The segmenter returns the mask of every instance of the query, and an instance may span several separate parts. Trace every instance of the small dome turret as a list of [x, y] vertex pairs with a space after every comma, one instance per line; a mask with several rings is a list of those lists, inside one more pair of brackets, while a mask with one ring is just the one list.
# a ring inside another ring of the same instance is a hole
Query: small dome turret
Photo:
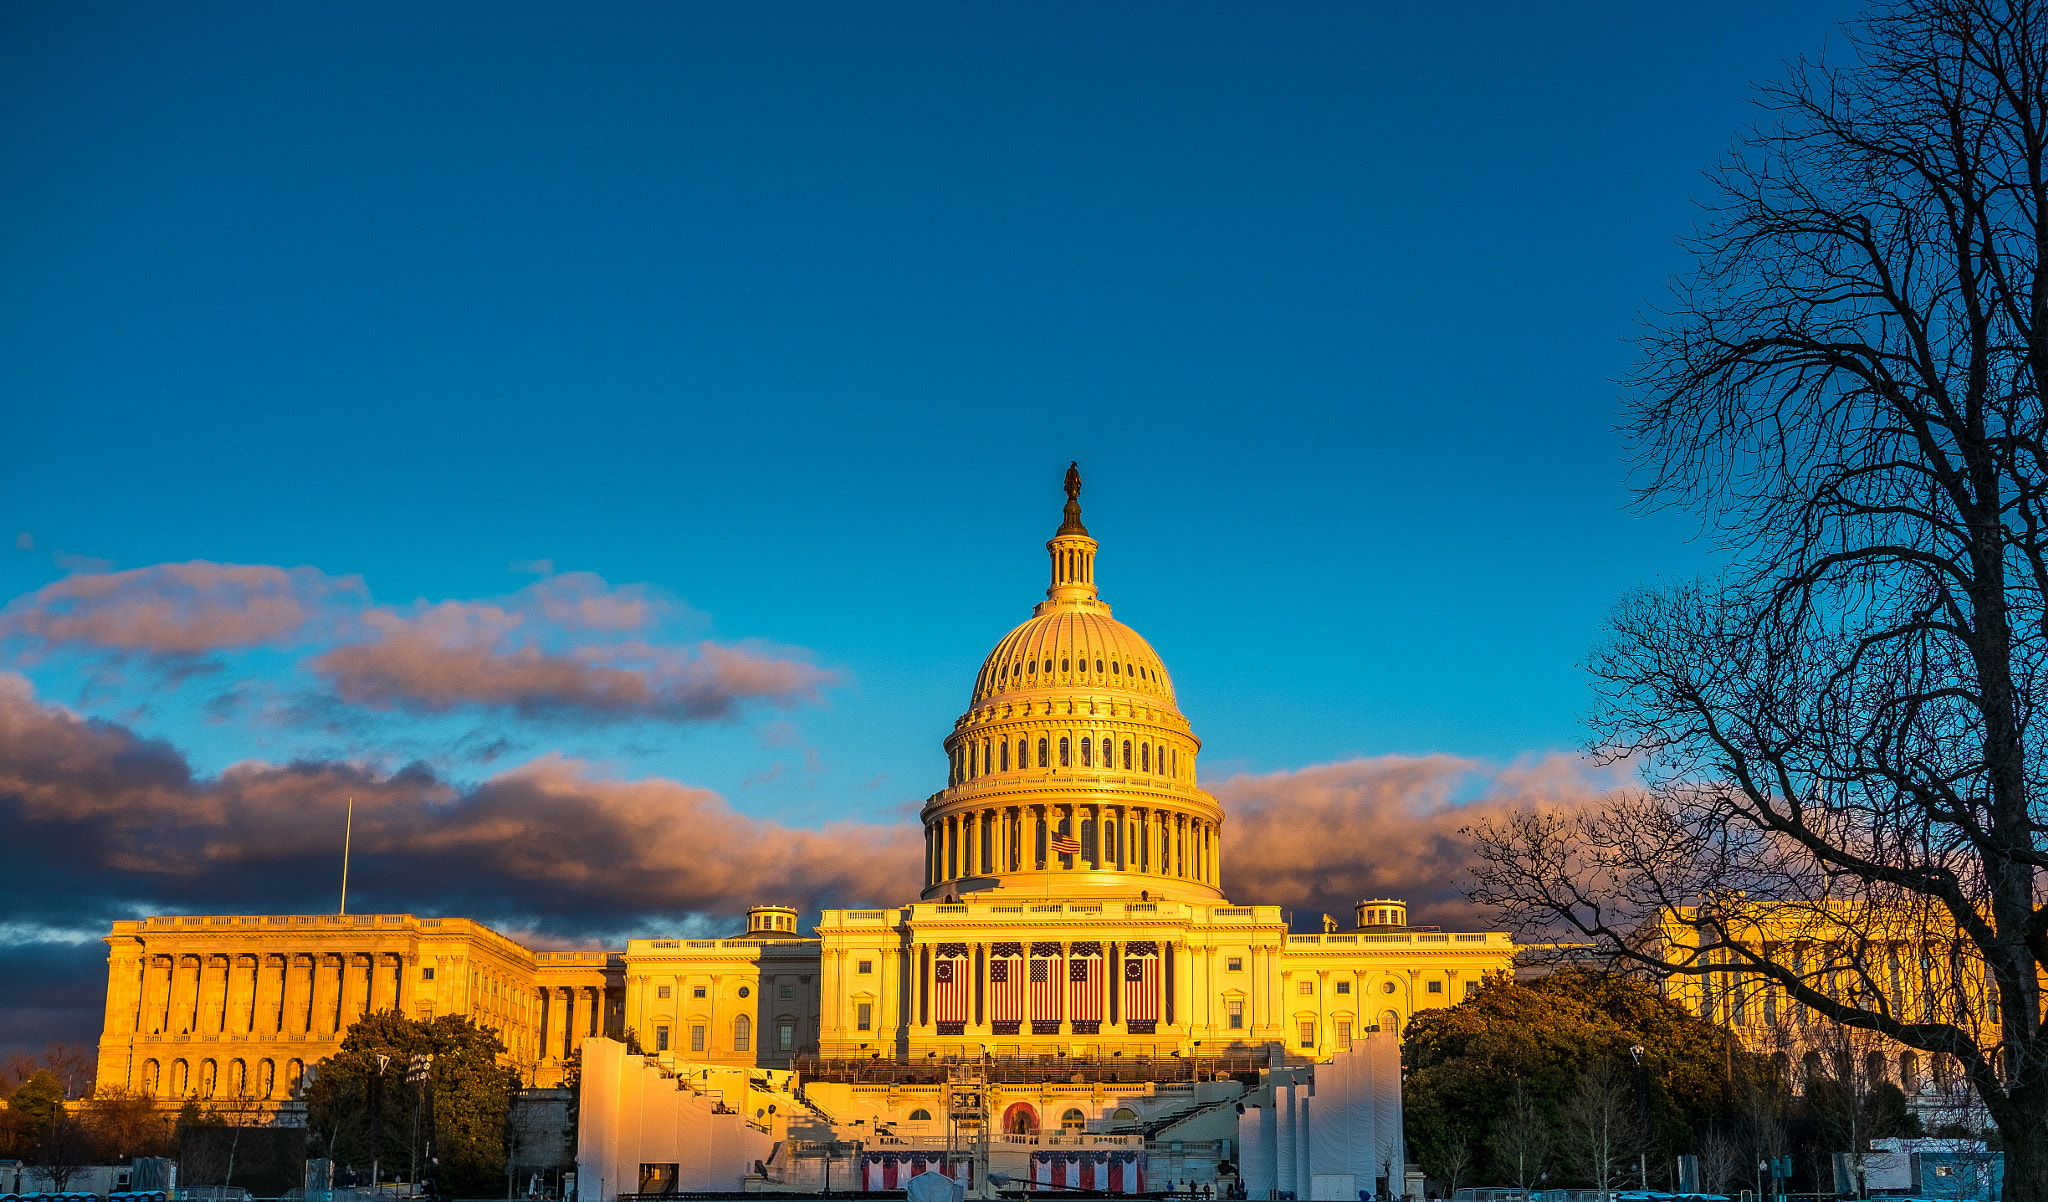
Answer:
[[747, 927], [746, 938], [771, 939], [799, 939], [804, 937], [797, 929], [799, 912], [793, 908], [776, 905], [758, 905], [750, 908], [747, 914]]
[[1355, 907], [1357, 927], [1361, 929], [1378, 928], [1404, 928], [1408, 925], [1405, 900], [1383, 898], [1362, 900]]

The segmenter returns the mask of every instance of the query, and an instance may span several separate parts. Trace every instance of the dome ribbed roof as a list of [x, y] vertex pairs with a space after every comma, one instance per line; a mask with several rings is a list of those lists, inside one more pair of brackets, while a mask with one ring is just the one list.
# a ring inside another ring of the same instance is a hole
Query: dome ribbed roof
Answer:
[[1126, 692], [1145, 698], [1151, 705], [1174, 705], [1172, 680], [1156, 652], [1134, 630], [1110, 616], [1099, 603], [1090, 609], [1048, 608], [1010, 631], [986, 658], [973, 689], [971, 705], [1007, 695], [1046, 690], [1080, 688]]

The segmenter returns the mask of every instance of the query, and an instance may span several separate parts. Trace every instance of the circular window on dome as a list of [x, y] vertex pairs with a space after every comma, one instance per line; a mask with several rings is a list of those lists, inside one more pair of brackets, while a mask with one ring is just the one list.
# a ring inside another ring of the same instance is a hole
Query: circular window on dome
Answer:
[[745, 986], [741, 986], [738, 990], [738, 996], [741, 998], [745, 998], [749, 996], [750, 992], [749, 988]]

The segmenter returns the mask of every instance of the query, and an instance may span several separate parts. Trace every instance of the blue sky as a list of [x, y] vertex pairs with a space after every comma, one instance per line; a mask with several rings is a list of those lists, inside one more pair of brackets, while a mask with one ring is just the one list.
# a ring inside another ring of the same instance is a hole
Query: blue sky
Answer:
[[[1616, 400], [1639, 316], [1661, 296], [1708, 190], [1701, 173], [1755, 115], [1749, 84], [1826, 45], [1850, 9], [1816, 4], [1497, 6], [1291, 5], [111, 5], [18, 3], [0, 13], [0, 430], [0, 590], [17, 622], [5, 652], [35, 697], [168, 746], [201, 778], [248, 759], [426, 767], [457, 789], [549, 754], [716, 792], [738, 813], [802, 829], [836, 818], [889, 823], [944, 782], [940, 746], [983, 654], [1039, 598], [1067, 460], [1080, 460], [1106, 599], [1166, 657], [1214, 780], [1394, 755], [1508, 766], [1576, 748], [1589, 695], [1577, 666], [1621, 590], [1707, 565], [1687, 519], [1630, 510]], [[528, 614], [515, 639], [567, 655], [732, 653], [818, 673], [705, 712], [526, 710], [506, 704], [348, 704], [311, 664], [376, 620], [412, 621], [442, 601]], [[311, 626], [175, 657], [19, 634], [41, 588], [192, 560], [309, 569], [326, 584]], [[645, 624], [580, 634], [539, 618], [550, 578], [584, 594], [649, 602]]]

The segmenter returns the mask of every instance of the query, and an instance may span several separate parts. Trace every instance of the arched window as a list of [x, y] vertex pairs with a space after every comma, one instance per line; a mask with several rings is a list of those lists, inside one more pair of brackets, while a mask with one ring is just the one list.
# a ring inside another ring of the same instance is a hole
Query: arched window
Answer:
[[1772, 1054], [1771, 1061], [1773, 1072], [1778, 1082], [1790, 1084], [1791, 1061], [1788, 1053], [1780, 1051]]
[[1132, 743], [1128, 740], [1124, 740], [1122, 747], [1122, 767], [1127, 771], [1133, 768], [1133, 756]]
[[1112, 674], [1117, 675], [1121, 674], [1120, 664], [1113, 660], [1110, 664], [1110, 670]]
[[751, 1025], [749, 1016], [745, 1015], [740, 1015], [735, 1018], [733, 1026], [733, 1051], [750, 1051]]
[[1010, 767], [1010, 751], [1008, 743], [1006, 739], [1001, 745], [1000, 762], [1000, 770], [1007, 772]]
[[209, 1057], [201, 1062], [199, 1075], [198, 1090], [201, 1097], [211, 1098], [215, 1095], [217, 1084], [217, 1063]]
[[1074, 1131], [1085, 1131], [1085, 1114], [1077, 1108], [1070, 1108], [1063, 1113], [1061, 1120], [1061, 1126], [1063, 1130]]
[[1061, 661], [1061, 671], [1066, 672], [1070, 671], [1070, 660], [1063, 658]]
[[1059, 767], [1070, 767], [1070, 748], [1069, 739], [1063, 736], [1059, 742]]
[[1802, 1074], [1805, 1082], [1810, 1083], [1824, 1076], [1822, 1057], [1818, 1051], [1809, 1051], [1802, 1057]]
[[1113, 743], [1111, 739], [1105, 737], [1102, 741], [1101, 753], [1104, 767], [1114, 767]]
[[1048, 740], [1042, 736], [1038, 741], [1038, 748], [1037, 765], [1042, 768], [1049, 767], [1049, 759]]
[[932, 1116], [928, 1110], [923, 1108], [919, 1108], [912, 1111], [908, 1116], [908, 1121], [930, 1121]]
[[189, 1070], [186, 1060], [178, 1059], [173, 1062], [170, 1073], [169, 1090], [172, 1097], [183, 1097], [187, 1094], [189, 1085]]
[[1914, 1052], [1905, 1052], [1900, 1056], [1899, 1075], [1901, 1089], [1910, 1096], [1919, 1089], [1918, 1059]]
[[1151, 761], [1149, 744], [1140, 744], [1140, 766], [1143, 771], [1149, 773], [1151, 770]]
[[1095, 662], [1095, 671], [1098, 675], [1104, 672], [1104, 661], [1098, 658]]
[[302, 1060], [295, 1058], [288, 1061], [286, 1068], [286, 1089], [289, 1096], [296, 1096], [301, 1090], [303, 1085], [304, 1067]]
[[230, 1062], [227, 1083], [227, 1096], [235, 1098], [247, 1097], [247, 1070], [245, 1061], [237, 1059]]
[[1081, 743], [1081, 762], [1083, 767], [1093, 767], [1093, 747], [1092, 740], [1084, 739]]
[[1027, 738], [1021, 736], [1018, 740], [1016, 749], [1017, 765], [1020, 770], [1027, 769], [1030, 765], [1029, 742]]
[[1381, 1031], [1396, 1036], [1400, 1034], [1400, 1020], [1396, 1012], [1389, 1010], [1383, 1012], [1380, 1022]]
[[158, 1060], [148, 1059], [143, 1063], [140, 1080], [140, 1088], [142, 1093], [147, 1096], [153, 1096], [158, 1089], [160, 1068]]
[[1040, 818], [1036, 823], [1036, 864], [1042, 868], [1046, 863], [1048, 854], [1048, 840], [1047, 825], [1044, 819]]
[[1095, 840], [1096, 833], [1094, 820], [1085, 818], [1079, 823], [1080, 829], [1079, 842], [1082, 850], [1080, 859], [1090, 862], [1098, 862]]
[[1035, 674], [1037, 670], [1037, 662], [1035, 658], [1027, 662], [1023, 670], [1030, 673]]
[[1120, 1121], [1127, 1121], [1134, 1120], [1138, 1117], [1136, 1112], [1132, 1109], [1128, 1107], [1119, 1107], [1113, 1114], [1113, 1119]]
[[[986, 774], [994, 770], [994, 763], [991, 744], [988, 740], [983, 740], [981, 747], [981, 755], [982, 773]], [[1007, 741], [1004, 746], [1007, 753]]]
[[1178, 760], [1177, 749], [1174, 749], [1172, 755], [1172, 774], [1178, 777]]
[[1887, 1059], [1883, 1053], [1874, 1051], [1868, 1054], [1865, 1061], [1865, 1083], [1866, 1087], [1888, 1082], [1889, 1076]]

